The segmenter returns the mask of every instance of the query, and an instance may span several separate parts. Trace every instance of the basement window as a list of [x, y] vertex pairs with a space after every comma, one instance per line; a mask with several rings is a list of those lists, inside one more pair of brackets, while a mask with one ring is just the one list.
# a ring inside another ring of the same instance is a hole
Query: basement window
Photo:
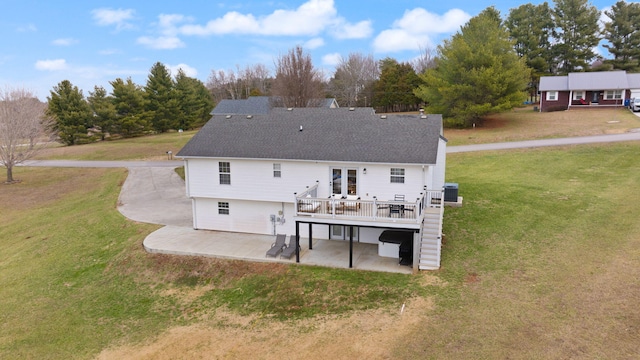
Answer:
[[222, 215], [229, 215], [229, 203], [227, 202], [218, 202], [218, 213]]

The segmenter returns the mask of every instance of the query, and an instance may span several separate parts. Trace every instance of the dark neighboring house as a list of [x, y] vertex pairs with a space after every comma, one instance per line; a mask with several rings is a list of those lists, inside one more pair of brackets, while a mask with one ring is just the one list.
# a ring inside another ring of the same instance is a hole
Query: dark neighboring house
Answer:
[[626, 100], [635, 97], [640, 97], [640, 74], [628, 74], [624, 71], [609, 71], [605, 72], [590, 72], [570, 73], [565, 76], [544, 76], [540, 78], [539, 90], [541, 94], [540, 99], [540, 111], [568, 110], [572, 108], [594, 108], [624, 106]]

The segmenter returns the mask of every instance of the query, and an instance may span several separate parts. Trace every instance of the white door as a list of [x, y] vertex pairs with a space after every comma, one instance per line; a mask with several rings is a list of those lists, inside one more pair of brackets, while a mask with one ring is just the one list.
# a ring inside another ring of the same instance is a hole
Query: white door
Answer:
[[[331, 225], [330, 228], [330, 233], [331, 231], [330, 238], [332, 239], [345, 240], [349, 240], [349, 226], [335, 225]], [[353, 240], [357, 242], [358, 236], [358, 227], [353, 226]]]
[[331, 178], [332, 194], [341, 195], [358, 195], [358, 168], [339, 168], [335, 167], [331, 169]]

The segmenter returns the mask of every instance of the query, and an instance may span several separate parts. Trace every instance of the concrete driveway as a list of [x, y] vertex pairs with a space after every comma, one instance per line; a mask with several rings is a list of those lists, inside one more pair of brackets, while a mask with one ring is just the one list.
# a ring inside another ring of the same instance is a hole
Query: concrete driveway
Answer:
[[191, 200], [186, 197], [185, 184], [181, 177], [176, 173], [174, 167], [128, 167], [129, 173], [125, 182], [122, 187], [118, 203], [118, 210], [126, 217], [134, 221], [191, 228], [193, 225]]

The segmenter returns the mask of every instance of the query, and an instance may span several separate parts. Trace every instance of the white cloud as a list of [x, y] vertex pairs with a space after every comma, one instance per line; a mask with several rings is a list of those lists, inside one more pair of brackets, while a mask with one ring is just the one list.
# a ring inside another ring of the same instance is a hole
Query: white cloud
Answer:
[[469, 14], [459, 9], [453, 9], [442, 15], [431, 13], [422, 8], [414, 8], [416, 9], [406, 11], [401, 19], [395, 21], [391, 29], [382, 31], [375, 39], [373, 45], [376, 52], [390, 52], [406, 50], [419, 50], [421, 47], [434, 45], [432, 39], [435, 35], [455, 32], [471, 18]]
[[198, 72], [196, 69], [186, 64], [182, 63], [181, 64], [175, 65], [166, 65], [166, 66], [170, 71], [173, 76], [177, 75], [179, 69], [182, 69], [187, 76], [190, 77], [194, 78], [197, 76]]
[[304, 43], [304, 45], [303, 47], [307, 49], [315, 49], [324, 46], [325, 44], [324, 40], [321, 38], [313, 38]]
[[60, 38], [52, 41], [53, 46], [54, 45], [61, 46], [69, 46], [74, 44], [78, 42], [76, 39], [70, 38]]
[[[187, 35], [197, 35], [246, 34], [292, 36], [299, 36], [303, 35], [314, 36], [331, 27], [343, 22], [337, 15], [333, 0], [309, 0], [294, 10], [277, 10], [265, 16], [255, 16], [249, 13], [245, 14], [235, 11], [228, 12], [221, 17], [211, 20], [205, 25], [183, 25], [180, 29], [181, 33]], [[344, 25], [353, 31], [366, 29], [366, 24]]]
[[33, 24], [26, 24], [28, 25], [20, 26], [15, 30], [18, 32], [37, 32], [37, 27]]
[[55, 71], [67, 69], [66, 59], [56, 59], [54, 60], [39, 60], [35, 63], [35, 67], [37, 70], [48, 71]]
[[108, 26], [115, 25], [117, 30], [128, 29], [134, 27], [127, 21], [133, 19], [136, 10], [130, 9], [121, 9], [101, 8], [99, 9], [95, 9], [91, 11], [94, 19], [98, 25], [103, 26]]
[[341, 62], [342, 58], [341, 54], [339, 53], [330, 53], [332, 54], [327, 54], [322, 57], [322, 63], [323, 65], [336, 66]]
[[368, 21], [362, 21], [355, 24], [346, 23], [342, 21], [338, 21], [334, 28], [332, 32], [335, 37], [339, 39], [358, 39], [367, 38], [371, 36], [373, 32], [372, 22], [367, 20]]
[[180, 39], [174, 36], [169, 36], [149, 37], [146, 36], [137, 38], [137, 43], [141, 44], [153, 49], [167, 50], [172, 49], [184, 47], [185, 45]]
[[180, 14], [160, 14], [158, 17], [158, 21], [156, 24], [158, 36], [142, 36], [137, 39], [137, 43], [141, 44], [153, 49], [158, 49], [167, 50], [185, 47], [185, 43], [177, 36], [179, 31], [178, 32], [177, 24], [191, 20], [190, 18]]
[[612, 9], [611, 6], [609, 6], [604, 8], [600, 11], [599, 24], [601, 32], [604, 28], [605, 24], [610, 22], [613, 20], [605, 14], [605, 11], [609, 11], [609, 13]]

